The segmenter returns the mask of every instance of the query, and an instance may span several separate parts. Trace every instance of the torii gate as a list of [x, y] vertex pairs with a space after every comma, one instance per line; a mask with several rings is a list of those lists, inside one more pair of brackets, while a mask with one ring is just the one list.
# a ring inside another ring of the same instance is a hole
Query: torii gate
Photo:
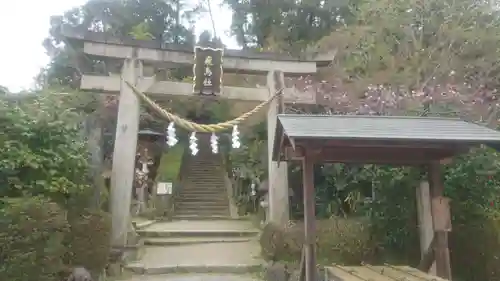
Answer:
[[[139, 123], [139, 100], [124, 80], [134, 85], [141, 91], [152, 96], [195, 96], [193, 84], [169, 81], [161, 81], [154, 74], [148, 76], [144, 69], [149, 67], [173, 68], [179, 65], [194, 65], [194, 51], [180, 46], [163, 45], [157, 41], [143, 41], [126, 38], [118, 38], [95, 32], [80, 33], [62, 28], [66, 42], [87, 56], [111, 62], [107, 65], [121, 65], [121, 69], [117, 68], [107, 76], [83, 74], [81, 81], [80, 89], [88, 91], [119, 94], [118, 118], [114, 148], [111, 185], [112, 241], [113, 246], [125, 246], [130, 222], [130, 211], [131, 191], [134, 175], [134, 165]], [[267, 75], [267, 87], [259, 88], [229, 87], [220, 87], [219, 97], [252, 106], [267, 100], [279, 89], [284, 88], [284, 75], [308, 75], [316, 73], [318, 64], [326, 64], [328, 60], [318, 58], [306, 61], [288, 56], [266, 53], [252, 53], [236, 50], [224, 50], [224, 57], [222, 64], [225, 73], [252, 74]], [[278, 165], [272, 160], [271, 153], [273, 147], [278, 108], [278, 101], [274, 100], [267, 109], [269, 197], [269, 221], [284, 225], [288, 220], [289, 213], [287, 165]], [[294, 88], [285, 88], [283, 96], [285, 103], [316, 104], [316, 92], [300, 92]]]

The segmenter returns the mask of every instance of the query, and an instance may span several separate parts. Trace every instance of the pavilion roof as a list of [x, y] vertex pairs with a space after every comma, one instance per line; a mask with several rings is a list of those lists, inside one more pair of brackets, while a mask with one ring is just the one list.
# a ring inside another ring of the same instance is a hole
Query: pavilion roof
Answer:
[[[273, 152], [273, 159], [276, 160], [282, 157], [284, 147], [289, 146], [313, 147], [317, 149], [326, 148], [337, 148], [335, 149], [362, 147], [366, 151], [384, 148], [388, 153], [390, 148], [410, 148], [423, 150], [432, 148], [436, 150], [449, 150], [448, 154], [457, 154], [474, 146], [483, 144], [498, 147], [500, 143], [500, 132], [476, 124], [463, 121], [459, 119], [423, 117], [377, 116], [343, 115], [312, 115], [280, 114], [277, 118], [276, 135]], [[429, 156], [429, 160], [436, 160]]]

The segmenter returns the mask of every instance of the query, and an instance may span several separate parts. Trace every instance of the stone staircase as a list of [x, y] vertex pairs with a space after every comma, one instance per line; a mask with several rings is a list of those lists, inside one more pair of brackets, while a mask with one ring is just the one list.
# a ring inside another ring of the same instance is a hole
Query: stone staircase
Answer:
[[200, 150], [197, 156], [185, 155], [183, 162], [181, 187], [174, 196], [174, 215], [172, 221], [156, 222], [136, 228], [141, 247], [136, 258], [125, 265], [126, 273], [129, 277], [125, 281], [188, 281], [197, 280], [230, 281], [256, 281], [255, 273], [262, 271], [264, 262], [261, 258], [258, 240], [259, 231], [249, 220], [241, 219], [231, 219], [230, 202], [227, 189], [225, 185], [225, 173], [220, 155], [210, 153], [209, 137], [201, 136], [199, 146]]
[[[187, 277], [196, 274], [247, 274], [253, 272], [261, 272], [263, 263], [260, 257], [260, 248], [258, 242], [258, 231], [250, 221], [240, 220], [203, 220], [199, 221], [191, 220], [164, 222], [158, 222], [136, 231], [141, 238], [142, 250], [136, 261], [128, 263], [125, 268], [135, 276], [129, 280], [138, 280], [140, 275], [141, 281], [150, 280], [156, 276], [167, 276], [164, 274], [182, 274]], [[232, 278], [228, 280], [241, 280], [238, 278]], [[166, 278], [157, 280], [168, 280]]]
[[184, 158], [186, 162], [186, 166], [183, 177], [183, 184], [175, 199], [175, 217], [179, 219], [187, 219], [191, 218], [195, 219], [211, 217], [230, 217], [230, 209], [227, 189], [225, 185], [224, 170], [222, 163], [222, 157], [218, 154], [213, 154], [210, 150], [209, 141], [209, 137], [204, 136], [199, 138], [199, 147], [201, 148], [197, 156], [190, 155]]

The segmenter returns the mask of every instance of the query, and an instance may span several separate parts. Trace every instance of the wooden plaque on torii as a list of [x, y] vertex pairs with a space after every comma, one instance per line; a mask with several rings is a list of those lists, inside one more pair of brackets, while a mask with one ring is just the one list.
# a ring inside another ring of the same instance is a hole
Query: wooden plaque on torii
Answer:
[[220, 95], [222, 84], [222, 63], [223, 49], [197, 46], [195, 49], [195, 62], [193, 67], [194, 77], [194, 84], [193, 89], [194, 93], [204, 95]]

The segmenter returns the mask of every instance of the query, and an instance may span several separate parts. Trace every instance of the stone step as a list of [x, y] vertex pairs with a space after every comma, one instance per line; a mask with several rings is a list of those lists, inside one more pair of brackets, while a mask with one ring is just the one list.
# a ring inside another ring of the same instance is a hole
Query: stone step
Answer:
[[207, 174], [208, 175], [200, 174], [193, 174], [185, 178], [190, 181], [195, 180], [207, 180], [220, 182], [224, 182], [223, 178], [221, 177], [211, 175]]
[[204, 182], [205, 180], [209, 181], [224, 182], [224, 179], [221, 177], [219, 177], [211, 175], [194, 174], [186, 178], [187, 180], [194, 181], [202, 181]]
[[179, 192], [188, 193], [201, 193], [205, 194], [207, 193], [220, 194], [224, 193], [225, 195], [227, 192], [227, 188], [223, 186], [219, 185], [220, 186], [208, 186], [210, 185], [205, 186], [198, 184], [195, 186], [187, 186], [180, 190]]
[[213, 187], [220, 188], [225, 187], [225, 185], [224, 181], [215, 180], [207, 179], [206, 180], [202, 178], [198, 178], [194, 179], [187, 179], [188, 184], [185, 185], [184, 188], [195, 188], [199, 187], [200, 188], [205, 187], [210, 188], [208, 187]]
[[205, 204], [205, 202], [199, 202], [194, 204], [190, 202], [191, 203], [187, 203], [175, 202], [175, 210], [179, 212], [184, 212], [182, 211], [189, 212], [225, 212], [227, 208], [228, 210], [229, 208], [229, 203], [223, 204]]
[[225, 192], [221, 192], [201, 193], [192, 193], [186, 192], [184, 193], [179, 193], [177, 197], [175, 199], [176, 202], [184, 201], [188, 202], [197, 201], [223, 201], [228, 200], [228, 196]]
[[238, 273], [237, 274], [231, 273], [184, 273], [174, 274], [170, 274], [146, 275], [133, 275], [125, 277], [120, 278], [119, 280], [124, 281], [261, 281], [261, 278], [257, 277], [255, 273], [244, 274]]
[[227, 191], [225, 190], [186, 190], [178, 192], [179, 198], [188, 197], [202, 198], [205, 200], [209, 201], [210, 199], [217, 198], [223, 198], [227, 197]]
[[230, 216], [230, 211], [228, 210], [191, 210], [187, 209], [183, 210], [179, 209], [175, 211], [174, 215], [179, 216]]
[[152, 246], [144, 247], [144, 252], [140, 260], [136, 262], [128, 264], [126, 268], [138, 274], [152, 274], [185, 273], [243, 273], [256, 271], [261, 269], [263, 262], [260, 257], [260, 248], [257, 241], [248, 241], [244, 242], [222, 243], [211, 243], [187, 245], [183, 245], [172, 247], [158, 247]]
[[203, 176], [197, 176], [193, 177], [189, 177], [184, 179], [190, 182], [212, 184], [212, 183], [217, 184], [224, 184], [225, 182], [222, 178], [218, 178]]
[[199, 174], [203, 174], [207, 175], [216, 176], [220, 177], [222, 173], [220, 171], [216, 170], [208, 170], [194, 169], [187, 172], [186, 175], [190, 176], [191, 175]]
[[221, 185], [213, 185], [193, 184], [187, 184], [187, 185], [183, 187], [178, 191], [182, 192], [186, 192], [185, 191], [189, 192], [194, 191], [192, 192], [203, 191], [210, 191], [214, 193], [218, 193], [219, 192], [223, 193], [227, 192], [227, 188], [225, 186]]
[[226, 198], [221, 196], [218, 200], [209, 200], [205, 198], [200, 198], [197, 200], [187, 200], [187, 201], [179, 199], [176, 199], [174, 203], [177, 204], [181, 204], [184, 206], [192, 206], [199, 207], [208, 206], [206, 207], [214, 206], [227, 205], [229, 204], [229, 200], [225, 199], [225, 200], [222, 199]]
[[[261, 272], [263, 268], [263, 264], [235, 265], [189, 265], [168, 265], [152, 267], [148, 267], [142, 264], [138, 263], [133, 263], [125, 266], [125, 268], [131, 271], [136, 274], [144, 276], [150, 275], [175, 274], [241, 274]], [[205, 276], [203, 279], [198, 280], [205, 280]]]
[[[175, 217], [182, 218], [192, 218], [198, 220], [198, 219], [199, 218], [204, 218], [206, 219], [199, 219], [199, 220], [203, 220], [207, 221], [211, 219], [208, 219], [207, 218], [214, 217], [221, 218], [223, 217], [227, 219], [230, 215], [229, 212], [223, 212], [215, 213], [211, 212], [199, 213], [192, 212], [188, 213], [183, 213], [175, 212], [174, 215]], [[214, 219], [212, 219], [212, 220], [216, 220]]]
[[177, 211], [182, 212], [198, 212], [196, 213], [205, 212], [224, 212], [229, 210], [229, 204], [219, 205], [204, 205], [203, 202], [198, 204], [199, 205], [190, 204], [186, 205], [186, 204], [181, 205], [176, 202], [175, 205], [176, 213]]
[[211, 188], [218, 189], [223, 189], [225, 188], [225, 184], [222, 182], [210, 182], [209, 180], [205, 181], [199, 180], [198, 179], [195, 181], [189, 181], [189, 183], [186, 183], [185, 186], [182, 187], [181, 190], [194, 189], [206, 189]]
[[215, 179], [209, 178], [197, 177], [195, 178], [186, 178], [185, 180], [190, 183], [191, 183], [191, 186], [194, 187], [197, 185], [208, 186], [218, 186], [225, 185], [225, 182], [221, 179]]
[[[190, 180], [188, 179], [191, 184], [190, 188], [191, 187], [195, 187], [197, 186], [206, 187], [221, 187], [225, 186], [225, 185], [224, 181], [212, 179], [208, 179], [198, 178], [194, 180]], [[185, 187], [188, 188], [190, 187]]]
[[215, 206], [207, 207], [203, 206], [198, 208], [190, 206], [186, 207], [187, 206], [181, 206], [175, 205], [175, 212], [179, 214], [187, 214], [191, 213], [198, 214], [224, 214], [229, 213], [229, 207], [228, 205], [224, 206]]
[[229, 203], [229, 199], [227, 198], [227, 194], [223, 193], [225, 194], [221, 194], [217, 197], [213, 196], [211, 197], [201, 196], [181, 197], [175, 198], [175, 203], [181, 203], [189, 205], [196, 204], [202, 204], [206, 203], [210, 206], [214, 205], [225, 204]]
[[146, 230], [139, 230], [135, 231], [142, 237], [147, 238], [152, 238], [181, 237], [185, 238], [186, 237], [254, 237], [258, 235], [258, 231], [250, 230], [210, 230], [200, 229], [198, 230], [172, 230], [164, 231], [160, 230], [156, 231]]
[[157, 222], [154, 220], [149, 220], [137, 218], [135, 218], [132, 220], [132, 224], [135, 230], [136, 229], [142, 229], [147, 227]]
[[192, 220], [188, 221], [184, 220], [176, 220], [165, 222], [157, 222], [147, 227], [144, 231], [157, 231], [161, 230], [164, 231], [193, 230], [191, 231], [208, 230], [227, 231], [240, 230], [258, 232], [258, 230], [250, 220], [246, 219], [238, 219], [236, 220], [222, 220], [218, 221]]
[[227, 196], [215, 196], [211, 198], [209, 198], [201, 196], [192, 196], [190, 197], [179, 197], [175, 199], [176, 202], [189, 203], [195, 203], [197, 204], [206, 202], [206, 203], [210, 205], [223, 204], [228, 204], [229, 200], [228, 200]]
[[229, 208], [229, 204], [220, 204], [212, 205], [204, 204], [204, 202], [197, 204], [193, 204], [187, 203], [189, 204], [183, 204], [179, 202], [175, 202], [175, 208], [180, 211], [184, 211], [197, 210], [201, 212], [210, 211], [224, 211]]
[[216, 196], [214, 195], [220, 196], [222, 195], [227, 196], [227, 192], [226, 188], [218, 187], [190, 187], [188, 188], [180, 189], [178, 194], [181, 196], [185, 194], [194, 195], [198, 195], [202, 196], [214, 194], [212, 195]]
[[173, 237], [171, 238], [168, 237], [164, 238], [143, 238], [144, 245], [153, 246], [170, 246], [189, 245], [196, 244], [217, 243], [228, 243], [243, 242], [247, 242], [254, 238], [248, 237]]
[[224, 182], [223, 178], [221, 177], [208, 174], [193, 174], [185, 178], [191, 181], [194, 180], [207, 180], [220, 182]]
[[225, 186], [225, 182], [221, 180], [217, 179], [210, 179], [208, 178], [206, 179], [202, 177], [196, 177], [198, 178], [190, 179], [186, 179], [191, 185], [191, 187], [196, 187], [197, 185], [204, 186], [209, 186], [207, 187], [214, 186], [216, 187]]
[[223, 188], [217, 189], [205, 189], [201, 189], [185, 190], [179, 191], [178, 196], [178, 198], [202, 198], [206, 200], [208, 200], [220, 198], [224, 198], [228, 197], [226, 189], [221, 189]]
[[187, 202], [183, 201], [177, 201], [173, 204], [175, 204], [176, 209], [183, 210], [199, 209], [200, 210], [218, 210], [228, 208], [229, 204], [229, 202], [218, 202], [214, 203], [209, 201]]
[[233, 218], [229, 216], [211, 215], [213, 216], [205, 215], [182, 215], [174, 214], [173, 219], [174, 220], [183, 220], [187, 221], [194, 220], [200, 221], [215, 220], [246, 220], [246, 218]]
[[218, 180], [223, 180], [223, 177], [219, 175], [215, 175], [210, 173], [193, 173], [189, 175], [186, 178], [191, 180], [200, 179], [200, 177], [203, 177], [203, 179]]
[[228, 206], [229, 202], [229, 200], [222, 200], [216, 201], [204, 200], [202, 199], [198, 201], [192, 201], [176, 200], [176, 203], [175, 201], [176, 206], [184, 206], [188, 207], [192, 206], [196, 208], [197, 207], [202, 207], [221, 206]]
[[205, 164], [190, 164], [186, 170], [187, 173], [195, 172], [210, 171], [208, 172], [218, 173], [224, 170], [224, 168], [220, 167], [216, 164], [212, 164], [209, 163]]
[[225, 193], [219, 192], [221, 193], [185, 193], [179, 194], [179, 196], [175, 198], [175, 202], [226, 202], [228, 201], [228, 197], [226, 193], [224, 192]]
[[223, 177], [213, 175], [209, 174], [192, 174], [188, 176], [187, 175], [186, 179], [191, 181], [194, 180], [208, 180], [215, 181], [224, 182], [224, 181]]
[[177, 207], [176, 205], [175, 212], [176, 214], [183, 215], [229, 215], [229, 206], [217, 207], [208, 208], [206, 207], [193, 208], [187, 207]]
[[225, 189], [225, 184], [222, 182], [218, 182], [214, 181], [212, 182], [209, 180], [205, 181], [198, 179], [195, 181], [190, 181], [184, 185], [181, 189], [181, 190], [194, 189], [207, 189], [211, 188], [216, 189]]
[[[228, 217], [230, 216], [229, 212], [219, 213], [193, 213], [195, 212], [187, 213], [179, 213], [177, 212], [173, 214], [177, 217], [185, 217], [183, 218], [189, 217], [193, 217], [200, 218], [205, 217], [203, 218], [212, 217]], [[209, 219], [204, 219], [207, 220]]]

